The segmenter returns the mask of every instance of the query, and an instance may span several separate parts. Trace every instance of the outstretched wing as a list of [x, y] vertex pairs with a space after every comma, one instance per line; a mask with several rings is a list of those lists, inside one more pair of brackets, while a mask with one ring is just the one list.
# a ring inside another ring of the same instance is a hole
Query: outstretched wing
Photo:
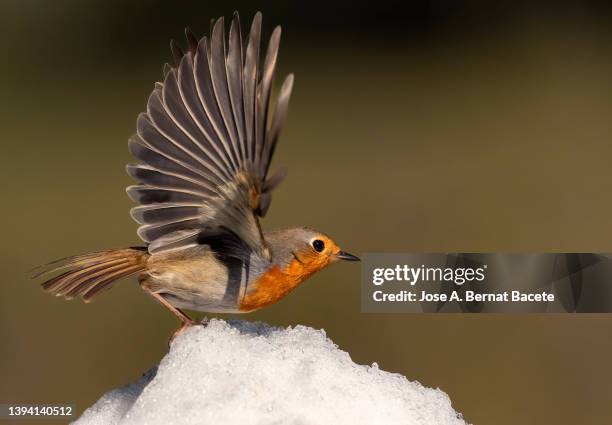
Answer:
[[147, 243], [151, 253], [193, 246], [213, 235], [230, 232], [234, 234], [251, 250], [270, 256], [258, 222], [258, 216], [264, 216], [270, 204], [272, 191], [285, 176], [282, 172], [268, 178], [269, 165], [285, 119], [294, 78], [290, 74], [282, 84], [273, 113], [271, 105], [271, 94], [281, 32], [277, 26], [270, 37], [262, 71], [260, 65], [261, 13], [255, 14], [246, 46], [242, 42], [239, 16], [234, 13], [226, 49], [224, 18], [217, 19], [210, 37], [198, 40], [191, 30], [186, 29], [188, 47], [186, 51], [170, 42], [176, 66], [164, 66], [164, 83], [157, 83], [148, 100], [146, 113], [140, 114], [137, 121], [137, 132], [129, 141], [130, 152], [143, 163], [128, 165], [128, 173], [140, 183], [127, 188], [128, 195], [140, 205], [131, 210], [132, 217], [140, 224], [138, 235]]

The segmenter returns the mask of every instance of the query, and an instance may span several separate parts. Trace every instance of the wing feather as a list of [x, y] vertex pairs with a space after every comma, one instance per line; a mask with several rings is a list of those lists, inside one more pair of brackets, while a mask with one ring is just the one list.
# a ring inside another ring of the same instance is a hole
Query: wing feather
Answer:
[[183, 249], [194, 246], [197, 246], [201, 233], [199, 229], [188, 229], [186, 230], [179, 230], [160, 237], [150, 243], [149, 248], [150, 252], [164, 251], [176, 249]]
[[188, 166], [145, 145], [142, 140], [138, 140], [138, 136], [133, 136], [128, 143], [128, 147], [131, 154], [136, 158], [142, 161], [155, 169], [172, 174], [185, 176], [185, 177], [209, 188], [218, 194], [215, 182], [205, 175], [201, 173], [196, 169], [192, 169]]
[[264, 152], [264, 147], [266, 140], [266, 134], [268, 115], [267, 110], [268, 110], [276, 62], [280, 40], [281, 31], [280, 27], [276, 27], [270, 39], [264, 64], [262, 79], [258, 96], [256, 122], [257, 133], [256, 136], [256, 162], [261, 163]]
[[243, 103], [242, 83], [243, 61], [242, 44], [240, 22], [236, 12], [231, 24], [229, 38], [229, 47], [226, 62], [226, 68], [230, 102], [233, 113], [234, 122], [236, 126], [239, 152], [238, 154], [243, 164], [246, 160], [245, 146], [246, 142]]
[[184, 100], [180, 93], [176, 73], [173, 69], [167, 76], [164, 83], [163, 98], [163, 102], [165, 110], [178, 129], [180, 129], [199, 150], [196, 154], [205, 160], [216, 174], [221, 175], [226, 168], [227, 164], [224, 166], [219, 163], [216, 155], [209, 150], [211, 140], [206, 133], [201, 131], [199, 127], [195, 123], [185, 105]]
[[188, 42], [189, 52], [194, 55], [197, 49], [198, 41], [197, 35], [196, 37], [195, 33], [191, 30], [191, 28], [187, 27], [186, 29], [185, 27], [185, 35]]
[[159, 238], [178, 231], [182, 231], [188, 229], [196, 233], [198, 232], [201, 225], [200, 218], [196, 219], [189, 219], [181, 220], [169, 223], [155, 224], [148, 224], [140, 226], [137, 232], [140, 238], [149, 243], [154, 241]]
[[207, 198], [200, 195], [179, 190], [172, 190], [159, 188], [146, 185], [133, 185], [127, 187], [126, 191], [128, 195], [133, 201], [143, 205], [173, 203], [197, 203], [202, 204], [206, 202]]
[[293, 86], [293, 74], [289, 74], [285, 80], [281, 88], [276, 107], [269, 134], [268, 143], [265, 144], [262, 162], [262, 169], [263, 175], [267, 175], [275, 149], [283, 124], [287, 118], [289, 102]]
[[254, 161], [256, 148], [255, 121], [256, 99], [256, 92], [258, 73], [259, 52], [261, 33], [261, 13], [258, 12], [255, 16], [252, 23], [248, 42], [245, 57], [243, 76], [244, 96], [243, 100], [244, 108], [245, 125], [247, 140], [247, 156], [249, 160]]
[[[203, 170], [204, 168], [197, 158], [181, 145], [159, 131], [155, 125], [150, 120], [150, 116], [145, 114], [140, 114], [137, 121], [137, 134], [131, 138], [141, 141], [149, 148], [164, 155], [173, 161], [182, 164], [192, 170]], [[213, 175], [208, 175], [209, 179], [216, 179], [217, 183], [224, 181]]]
[[231, 169], [231, 165], [223, 151], [223, 146], [211, 122], [208, 117], [198, 96], [194, 76], [194, 69], [193, 58], [191, 54], [187, 54], [183, 58], [179, 67], [178, 76], [178, 85], [181, 97], [194, 122], [197, 124], [200, 130], [205, 137], [211, 149], [206, 149], [205, 153], [216, 159], [215, 162], [219, 167], [221, 162], [226, 170]]
[[209, 51], [207, 39], [203, 38], [198, 45], [198, 50], [194, 60], [194, 73], [198, 95], [210, 122], [214, 128], [226, 157], [232, 162], [231, 171], [235, 173], [238, 171], [238, 166], [234, 161], [232, 156], [228, 133], [224, 123], [218, 106], [213, 87], [211, 72], [209, 65]]
[[[195, 161], [199, 165], [197, 166], [216, 178], [220, 184], [230, 178], [231, 174], [225, 169], [220, 170], [214, 165], [210, 159], [198, 152], [199, 148], [188, 134], [182, 131], [176, 124], [174, 120], [168, 113], [158, 92], [154, 92], [149, 99], [147, 112], [156, 131], [166, 139], [165, 143], [171, 143], [178, 147]], [[163, 138], [160, 142], [164, 142]], [[145, 136], [143, 139], [147, 140]]]
[[156, 224], [169, 223], [182, 220], [199, 218], [201, 214], [200, 211], [200, 205], [190, 204], [182, 203], [184, 204], [164, 204], [144, 205], [132, 208], [130, 214], [135, 221], [141, 224]]
[[216, 195], [216, 191], [212, 188], [207, 187], [199, 182], [188, 178], [183, 175], [165, 173], [148, 166], [141, 164], [128, 164], [126, 168], [129, 175], [133, 178], [141, 183], [155, 187], [168, 190], [179, 190], [208, 198]]
[[[262, 233], [257, 216], [264, 216], [271, 202], [271, 193], [284, 177], [284, 171], [268, 177], [270, 165], [286, 117], [293, 84], [293, 76], [289, 74], [281, 87], [275, 109], [272, 114], [272, 91], [281, 33], [280, 27], [275, 28], [269, 41], [261, 73], [259, 67], [261, 36], [261, 12], [254, 15], [247, 42], [243, 43], [240, 21], [237, 12], [232, 18], [227, 41], [227, 50], [223, 17], [211, 23], [211, 36], [199, 40], [188, 27], [185, 31], [188, 46], [184, 51], [172, 40], [171, 49], [175, 66], [165, 65], [163, 83], [156, 83], [148, 99], [146, 112], [138, 116], [136, 134], [130, 138], [128, 146], [132, 155], [143, 163], [127, 165], [127, 171], [139, 184], [126, 188], [130, 198], [139, 204], [131, 210], [132, 217], [140, 224], [138, 235], [146, 242], [151, 253], [193, 246], [229, 232], [251, 251], [263, 258], [270, 258], [270, 252]], [[78, 287], [90, 283], [78, 282]]]
[[184, 54], [183, 50], [177, 44], [176, 42], [173, 38], [170, 42], [170, 47], [175, 64], [178, 64], [181, 58]]
[[231, 145], [230, 154], [237, 164], [240, 163], [237, 132], [235, 126], [229, 94], [225, 56], [224, 18], [219, 18], [213, 28], [213, 32], [211, 38], [211, 52], [210, 67], [213, 89], [222, 118], [229, 135]]

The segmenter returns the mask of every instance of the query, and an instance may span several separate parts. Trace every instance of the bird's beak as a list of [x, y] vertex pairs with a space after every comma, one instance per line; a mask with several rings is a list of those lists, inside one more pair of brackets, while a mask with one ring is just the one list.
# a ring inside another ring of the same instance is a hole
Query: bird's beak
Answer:
[[343, 251], [339, 251], [336, 255], [336, 259], [337, 258], [341, 260], [352, 261], [360, 261], [360, 258], [356, 256], [349, 253]]

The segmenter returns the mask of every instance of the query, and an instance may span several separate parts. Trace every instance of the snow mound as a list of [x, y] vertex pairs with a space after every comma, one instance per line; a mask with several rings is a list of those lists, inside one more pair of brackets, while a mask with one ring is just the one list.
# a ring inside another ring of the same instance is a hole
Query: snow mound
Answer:
[[262, 323], [235, 321], [211, 320], [207, 326], [194, 326], [175, 339], [169, 352], [157, 367], [149, 371], [136, 383], [107, 393], [83, 414], [75, 423], [79, 425], [140, 424], [225, 424], [309, 424], [466, 424], [454, 410], [447, 395], [440, 390], [423, 387], [420, 383], [408, 381], [404, 376], [380, 370], [376, 364], [369, 366], [357, 365], [327, 337], [324, 331], [301, 326], [290, 328], [274, 328]]

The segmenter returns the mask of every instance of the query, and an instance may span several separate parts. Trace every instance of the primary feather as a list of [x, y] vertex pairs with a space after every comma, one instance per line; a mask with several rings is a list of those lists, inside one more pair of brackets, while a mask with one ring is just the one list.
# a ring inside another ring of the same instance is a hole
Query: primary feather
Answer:
[[231, 233], [240, 238], [249, 250], [265, 258], [271, 256], [256, 216], [264, 216], [271, 202], [271, 193], [285, 174], [280, 172], [268, 179], [269, 167], [281, 129], [286, 119], [288, 105], [294, 78], [289, 74], [281, 88], [275, 112], [271, 110], [271, 95], [281, 33], [279, 26], [272, 33], [265, 57], [263, 69], [259, 71], [261, 31], [261, 13], [255, 14], [246, 45], [243, 44], [239, 17], [235, 12], [230, 27], [227, 49], [223, 17], [218, 19], [212, 27], [210, 38], [198, 39], [190, 29], [185, 30], [188, 47], [184, 52], [174, 41], [170, 44], [176, 66], [164, 66], [164, 83], [157, 83], [148, 100], [146, 113], [141, 114], [137, 121], [137, 133], [129, 141], [130, 152], [143, 163], [128, 165], [128, 173], [140, 183], [127, 189], [129, 196], [141, 205], [132, 209], [132, 217], [140, 224], [138, 235], [146, 242], [150, 253], [179, 249], [196, 245], [211, 235]]

